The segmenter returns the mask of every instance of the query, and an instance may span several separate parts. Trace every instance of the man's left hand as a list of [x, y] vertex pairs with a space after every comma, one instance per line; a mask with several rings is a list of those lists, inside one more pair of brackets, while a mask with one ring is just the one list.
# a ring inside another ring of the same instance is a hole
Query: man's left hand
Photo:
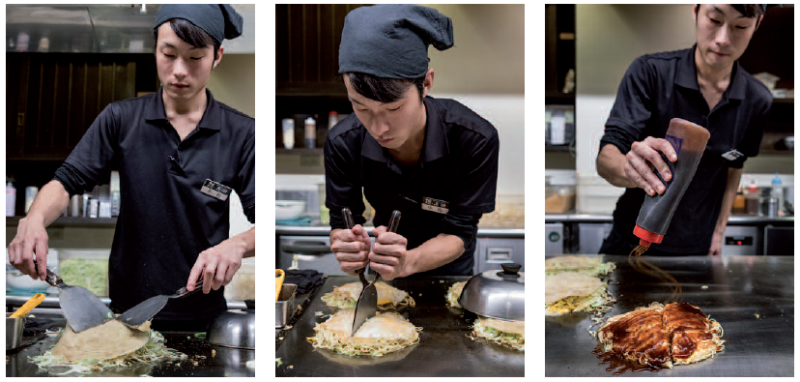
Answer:
[[247, 248], [245, 241], [235, 237], [224, 241], [219, 244], [200, 253], [192, 269], [186, 286], [189, 291], [193, 290], [199, 276], [203, 274], [203, 293], [208, 294], [212, 289], [217, 290], [221, 287], [229, 284], [241, 265], [243, 256]]
[[407, 239], [399, 234], [392, 232], [387, 232], [387, 226], [379, 226], [373, 230], [376, 240], [369, 255], [370, 267], [380, 274], [383, 279], [388, 281], [398, 277], [403, 277], [407, 275], [404, 274], [407, 257]]
[[712, 237], [711, 247], [710, 247], [708, 255], [711, 256], [719, 256], [721, 253], [722, 241], [724, 234], [719, 232], [715, 231]]

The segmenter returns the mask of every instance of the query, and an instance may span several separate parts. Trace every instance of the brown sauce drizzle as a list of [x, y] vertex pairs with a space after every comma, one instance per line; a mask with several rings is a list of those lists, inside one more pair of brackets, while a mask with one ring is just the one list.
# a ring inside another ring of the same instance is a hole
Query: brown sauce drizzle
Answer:
[[599, 345], [591, 352], [594, 354], [602, 361], [597, 364], [600, 365], [607, 364], [606, 371], [611, 372], [615, 376], [620, 375], [626, 372], [637, 372], [647, 370], [654, 372], [660, 370], [661, 367], [637, 363], [628, 360], [612, 351], [607, 352], [603, 350], [603, 345]]
[[682, 297], [682, 288], [680, 283], [671, 275], [641, 257], [649, 248], [649, 247], [638, 245], [629, 255], [628, 261], [632, 268], [641, 273], [646, 274], [661, 280], [669, 282], [673, 284], [673, 292], [670, 298], [666, 302], [678, 302]]

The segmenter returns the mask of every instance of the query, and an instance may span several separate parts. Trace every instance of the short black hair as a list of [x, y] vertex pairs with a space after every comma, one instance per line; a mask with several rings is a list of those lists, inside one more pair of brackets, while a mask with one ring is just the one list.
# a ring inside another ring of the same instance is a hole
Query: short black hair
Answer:
[[426, 76], [412, 79], [399, 79], [379, 77], [364, 73], [356, 72], [345, 73], [350, 80], [350, 84], [357, 93], [369, 99], [384, 103], [388, 103], [396, 101], [402, 97], [411, 86], [416, 86], [421, 102], [423, 95], [423, 84]]
[[[731, 4], [731, 6], [745, 17], [750, 18], [757, 18], [765, 13], [766, 6], [759, 4]], [[701, 4], [696, 4], [694, 7], [694, 12], [696, 16], [699, 11], [699, 8]], [[756, 23], [756, 28], [758, 28], [760, 20]]]
[[[214, 54], [214, 60], [216, 60], [221, 43], [201, 28], [197, 26], [185, 19], [181, 18], [173, 18], [166, 21], [170, 23], [170, 27], [181, 40], [197, 48], [204, 48], [210, 45], [213, 46]], [[154, 28], [154, 37], [155, 43], [157, 46], [158, 36], [158, 28]]]

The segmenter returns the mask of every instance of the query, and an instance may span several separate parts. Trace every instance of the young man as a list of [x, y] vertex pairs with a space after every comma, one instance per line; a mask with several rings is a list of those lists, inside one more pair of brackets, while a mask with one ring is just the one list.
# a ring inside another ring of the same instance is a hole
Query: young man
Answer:
[[[331, 247], [344, 271], [350, 274], [368, 265], [386, 280], [420, 274], [472, 275], [478, 221], [482, 214], [492, 212], [495, 206], [499, 142], [496, 129], [488, 122], [457, 101], [433, 98], [427, 95], [433, 85], [434, 71], [428, 68], [427, 48], [432, 44], [441, 51], [454, 45], [451, 19], [430, 8], [404, 5], [360, 7], [346, 16], [339, 53], [339, 65], [354, 113], [330, 130], [325, 144], [326, 202], [331, 218]], [[365, 196], [376, 212], [373, 222], [376, 241], [371, 249], [369, 236], [364, 228], [362, 188]], [[402, 215], [397, 233], [385, 232], [392, 210], [400, 210]], [[342, 213], [343, 206], [353, 210], [356, 225], [351, 229], [345, 229]]]
[[[203, 276], [203, 292], [170, 302], [155, 318], [152, 327], [166, 329], [203, 330], [208, 322], [226, 309], [222, 286], [227, 285], [240, 266], [242, 257], [255, 255], [255, 228], [229, 239], [229, 195], [232, 188], [238, 193], [249, 221], [255, 221], [254, 119], [214, 100], [206, 86], [212, 71], [223, 57], [222, 39], [239, 37], [242, 26], [242, 18], [229, 5], [164, 5], [158, 13], [154, 30], [156, 45], [155, 59], [162, 86], [156, 94], [113, 103], [101, 113], [51, 181], [43, 187], [26, 217], [20, 220], [17, 235], [8, 247], [10, 262], [26, 274], [45, 279], [46, 261], [48, 239], [45, 228], [56, 219], [67, 206], [71, 195], [87, 192], [104, 180], [112, 169], [119, 169], [122, 190], [119, 216], [109, 262], [109, 285], [112, 311], [122, 312], [155, 295], [172, 293], [186, 285], [192, 291], [199, 276]], [[35, 252], [38, 266], [35, 270], [32, 259]]]
[[601, 253], [627, 255], [639, 242], [632, 232], [645, 195], [663, 194], [665, 186], [654, 173], [654, 168], [665, 181], [672, 180], [669, 168], [662, 155], [672, 162], [676, 160], [676, 153], [671, 144], [664, 138], [671, 118], [682, 118], [707, 128], [711, 136], [695, 175], [675, 213], [667, 234], [661, 244], [654, 244], [646, 255], [719, 255], [723, 235], [746, 159], [757, 155], [772, 100], [770, 91], [738, 65], [737, 60], [744, 52], [763, 18], [764, 5], [694, 5], [693, 14], [696, 25], [696, 45], [689, 49], [642, 56], [635, 60], [623, 78], [601, 142], [597, 163], [598, 173], [615, 186], [628, 188], [618, 201], [614, 216], [613, 230], [600, 249]]

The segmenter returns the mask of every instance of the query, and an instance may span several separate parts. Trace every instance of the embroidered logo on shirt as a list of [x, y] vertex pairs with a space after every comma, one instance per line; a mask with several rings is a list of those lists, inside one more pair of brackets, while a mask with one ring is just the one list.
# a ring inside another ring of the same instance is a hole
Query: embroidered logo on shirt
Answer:
[[228, 197], [231, 193], [231, 188], [211, 180], [207, 179], [204, 183], [200, 191], [205, 194], [213, 197], [223, 201], [226, 201]]
[[421, 206], [423, 210], [425, 210], [442, 214], [447, 214], [449, 211], [449, 202], [429, 197], [423, 197], [423, 202]]
[[744, 156], [744, 154], [734, 149], [731, 150], [723, 154], [722, 153], [722, 157], [730, 161], [734, 161]]

